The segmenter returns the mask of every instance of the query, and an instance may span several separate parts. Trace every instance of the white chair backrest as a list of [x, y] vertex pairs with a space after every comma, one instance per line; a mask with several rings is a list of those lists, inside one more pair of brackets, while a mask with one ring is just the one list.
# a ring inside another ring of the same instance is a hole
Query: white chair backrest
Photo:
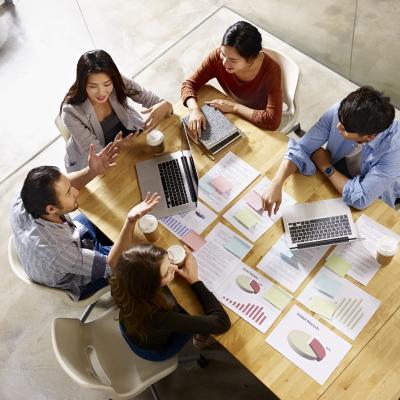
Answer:
[[110, 290], [110, 286], [107, 286], [99, 290], [89, 297], [85, 299], [77, 301], [74, 301], [65, 290], [57, 288], [50, 287], [34, 282], [30, 278], [26, 273], [16, 251], [15, 244], [15, 239], [13, 235], [9, 238], [8, 247], [8, 258], [11, 268], [15, 275], [25, 283], [32, 286], [36, 289], [55, 295], [62, 299], [66, 304], [73, 306], [82, 307], [87, 306], [93, 303]]
[[12, 270], [16, 276], [24, 282], [30, 285], [34, 285], [34, 283], [29, 277], [26, 273], [21, 263], [15, 248], [14, 240], [14, 236], [9, 237], [8, 248], [8, 259]]
[[71, 135], [68, 129], [64, 124], [64, 123], [61, 118], [60, 114], [59, 113], [55, 119], [55, 124], [59, 131], [63, 137], [66, 142], [67, 142]]
[[282, 78], [282, 83], [283, 99], [288, 107], [288, 111], [293, 115], [295, 111], [295, 101], [296, 93], [300, 77], [300, 70], [297, 64], [289, 57], [283, 53], [277, 50], [268, 48], [264, 49], [267, 54], [279, 64], [281, 68]]
[[118, 311], [116, 307], [108, 310], [96, 320], [82, 324], [78, 319], [56, 318], [52, 323], [52, 337], [53, 347], [57, 360], [68, 375], [83, 387], [111, 392], [124, 397], [135, 397], [151, 385], [175, 370], [178, 363], [177, 356], [162, 362], [151, 362], [140, 358], [133, 353], [123, 338], [118, 325]]

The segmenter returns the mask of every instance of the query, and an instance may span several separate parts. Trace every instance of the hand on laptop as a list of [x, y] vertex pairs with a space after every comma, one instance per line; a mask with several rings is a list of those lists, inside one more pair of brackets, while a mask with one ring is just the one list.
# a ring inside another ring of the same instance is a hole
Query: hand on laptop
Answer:
[[160, 197], [158, 193], [154, 193], [150, 195], [150, 193], [148, 192], [145, 199], [140, 203], [136, 205], [128, 212], [127, 219], [131, 222], [135, 222], [141, 217], [146, 214], [150, 211], [156, 206], [159, 201]]
[[270, 186], [266, 189], [262, 195], [263, 208], [267, 211], [269, 216], [271, 216], [272, 212], [275, 214], [277, 213], [280, 207], [282, 200], [282, 185], [277, 183], [272, 182]]

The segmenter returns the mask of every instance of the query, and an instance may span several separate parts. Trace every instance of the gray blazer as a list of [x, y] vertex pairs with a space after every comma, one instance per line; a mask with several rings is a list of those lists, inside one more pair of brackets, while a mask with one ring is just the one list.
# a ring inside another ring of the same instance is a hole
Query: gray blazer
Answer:
[[[66, 144], [65, 166], [68, 172], [77, 171], [87, 166], [88, 149], [91, 143], [96, 146], [96, 153], [105, 147], [105, 143], [104, 134], [94, 109], [89, 99], [86, 99], [83, 103], [76, 105], [64, 104], [62, 108], [61, 117], [64, 123], [71, 135]], [[118, 101], [114, 90], [109, 99], [111, 106], [121, 122], [128, 129], [134, 131], [139, 129], [143, 129], [144, 121], [141, 115], [129, 105], [125, 107]], [[133, 80], [123, 76], [123, 80], [126, 88], [128, 97], [145, 108], [149, 108], [163, 100], [150, 91], [142, 87]]]

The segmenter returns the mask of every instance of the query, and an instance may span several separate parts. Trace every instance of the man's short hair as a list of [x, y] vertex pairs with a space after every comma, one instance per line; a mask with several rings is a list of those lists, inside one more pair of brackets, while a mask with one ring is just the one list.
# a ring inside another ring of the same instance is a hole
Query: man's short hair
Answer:
[[339, 121], [347, 132], [352, 133], [356, 133], [360, 135], [377, 134], [387, 129], [393, 122], [395, 115], [395, 111], [394, 107], [390, 102], [390, 98], [386, 96], [369, 86], [365, 86], [358, 89], [350, 94], [341, 101], [338, 112]]
[[46, 207], [50, 205], [58, 206], [59, 202], [55, 190], [55, 183], [60, 179], [61, 173], [57, 167], [51, 166], [40, 166], [42, 167], [33, 168], [28, 174], [24, 182], [21, 192], [21, 198], [27, 212], [32, 215], [33, 218], [38, 218], [42, 215], [47, 214]]

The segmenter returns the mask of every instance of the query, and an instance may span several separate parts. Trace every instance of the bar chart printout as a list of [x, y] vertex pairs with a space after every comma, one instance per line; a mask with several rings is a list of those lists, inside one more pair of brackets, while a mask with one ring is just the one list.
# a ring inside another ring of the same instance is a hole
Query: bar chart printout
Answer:
[[[339, 276], [324, 266], [309, 283], [298, 297], [298, 301], [325, 318], [332, 325], [350, 338], [354, 340], [359, 334], [371, 318], [378, 308], [381, 302], [377, 299], [346, 279]], [[318, 310], [319, 305], [330, 303], [333, 305], [332, 312], [330, 316], [325, 315]]]
[[265, 333], [282, 311], [264, 298], [265, 294], [273, 285], [273, 283], [243, 263], [240, 263], [229, 275], [225, 275], [225, 280], [218, 288], [215, 293], [218, 299], [225, 305], [261, 332]]
[[231, 305], [232, 308], [242, 313], [253, 321], [256, 325], [262, 326], [267, 318], [267, 316], [263, 306], [252, 303], [241, 303], [237, 301], [232, 300], [226, 297], [223, 297], [224, 300]]

